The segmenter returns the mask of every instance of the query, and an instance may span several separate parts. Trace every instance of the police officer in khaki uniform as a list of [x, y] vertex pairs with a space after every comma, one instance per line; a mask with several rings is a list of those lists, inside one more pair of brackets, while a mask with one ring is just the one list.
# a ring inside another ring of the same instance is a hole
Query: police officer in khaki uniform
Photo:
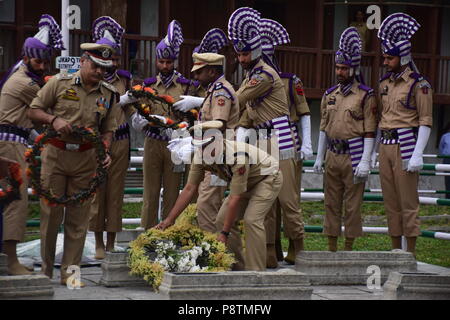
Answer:
[[[225, 56], [217, 54], [228, 42], [225, 33], [216, 27], [206, 33], [199, 46], [194, 49], [193, 58], [194, 65], [192, 71], [196, 80], [199, 81], [201, 86], [207, 88], [206, 99], [188, 96], [183, 96], [183, 99], [174, 104], [174, 108], [179, 110], [186, 111], [193, 108], [201, 107], [199, 119], [201, 122], [207, 121], [220, 120], [225, 124], [221, 129], [225, 133], [226, 129], [234, 130], [238, 124], [239, 118], [239, 103], [233, 87], [225, 78], [224, 74]], [[210, 232], [216, 232], [215, 220], [223, 200], [226, 189], [226, 182], [210, 172], [206, 172], [204, 181], [199, 185], [199, 195], [197, 201], [197, 219], [200, 228]], [[202, 102], [197, 106], [196, 101]]]
[[[113, 251], [116, 233], [122, 231], [122, 209], [126, 175], [129, 164], [130, 148], [130, 128], [127, 122], [127, 118], [131, 117], [135, 112], [134, 108], [129, 104], [134, 101], [126, 94], [131, 86], [132, 76], [128, 71], [118, 69], [119, 60], [121, 55], [121, 41], [124, 30], [115, 20], [110, 17], [104, 16], [95, 20], [93, 24], [93, 40], [98, 44], [106, 44], [111, 46], [115, 51], [112, 57], [113, 66], [105, 73], [104, 80], [115, 87], [116, 91], [121, 95], [120, 104], [122, 108], [117, 108], [116, 113], [117, 117], [115, 120], [119, 128], [113, 133], [113, 139], [110, 150], [112, 161], [106, 182], [101, 185], [93, 199], [91, 209], [91, 216], [89, 230], [95, 232], [96, 244], [96, 259], [103, 259], [105, 256], [105, 251]], [[103, 239], [103, 232], [107, 231], [107, 237], [106, 248]]]
[[[109, 152], [113, 133], [117, 128], [115, 110], [117, 109], [118, 95], [114, 87], [102, 80], [107, 67], [112, 67], [111, 57], [112, 48], [107, 45], [85, 43], [81, 45], [81, 50], [87, 50], [82, 54], [80, 71], [72, 75], [59, 74], [48, 82], [40, 91], [31, 104], [28, 114], [31, 120], [49, 125], [60, 133], [60, 138], [52, 139], [42, 152], [42, 173], [43, 187], [52, 189], [56, 196], [70, 195], [88, 187], [90, 181], [96, 169], [96, 151], [91, 144], [85, 142], [71, 134], [73, 125], [97, 129], [102, 133], [107, 152], [107, 158], [103, 166], [108, 167], [111, 163]], [[61, 284], [66, 284], [68, 276], [67, 268], [72, 265], [80, 265], [84, 244], [89, 223], [90, 201], [75, 206], [59, 207], [52, 207], [41, 200], [41, 245], [42, 267], [43, 273], [51, 278], [53, 274], [53, 268], [58, 230], [60, 225], [64, 219], [64, 249], [61, 266]]]
[[[262, 55], [261, 38], [260, 30], [253, 30], [248, 35], [244, 32], [253, 26], [260, 26], [260, 13], [250, 8], [240, 8], [233, 13], [229, 21], [229, 37], [232, 41], [240, 64], [247, 73], [237, 93], [241, 109], [246, 111], [248, 118], [244, 114], [241, 118], [237, 134], [238, 141], [242, 141], [242, 137], [247, 135], [244, 127], [257, 130], [260, 136], [265, 131], [269, 130], [272, 134], [269, 139], [259, 139], [259, 146], [278, 144], [278, 150], [271, 150], [271, 154], [279, 153], [280, 169], [285, 178], [278, 197], [283, 211], [285, 224], [285, 234], [293, 241], [295, 254], [303, 248], [304, 225], [301, 218], [300, 201], [300, 195], [296, 191], [297, 182], [295, 181], [296, 173], [296, 149], [293, 132], [290, 123], [287, 99], [283, 83], [277, 71], [269, 65], [271, 61]], [[275, 245], [276, 223], [276, 212], [274, 208], [266, 223], [267, 235], [267, 267], [274, 268], [278, 266]]]
[[339, 84], [327, 90], [321, 101], [321, 120], [317, 159], [314, 165], [314, 170], [318, 173], [322, 172], [322, 165], [326, 147], [328, 144], [328, 150], [326, 154], [324, 179], [325, 199], [325, 215], [324, 232], [328, 237], [330, 251], [337, 252], [337, 240], [341, 232], [342, 211], [344, 211], [345, 239], [345, 251], [351, 251], [355, 238], [362, 236], [361, 206], [363, 199], [365, 180], [369, 176], [370, 162], [376, 129], [376, 114], [377, 108], [373, 90], [362, 84], [359, 69], [359, 65], [361, 57], [361, 40], [356, 28], [350, 27], [342, 33], [340, 43], [340, 50], [336, 52], [335, 63], [336, 74]]
[[[187, 206], [197, 190], [200, 183], [204, 180], [205, 172], [210, 171], [226, 181], [230, 184], [230, 194], [221, 206], [216, 223], [217, 230], [221, 230], [218, 236], [218, 240], [226, 243], [237, 259], [236, 270], [261, 271], [266, 271], [266, 234], [264, 222], [279, 192], [282, 182], [282, 174], [279, 168], [278, 160], [260, 149], [248, 144], [224, 139], [219, 129], [224, 125], [221, 121], [210, 121], [194, 126], [190, 131], [195, 133], [192, 145], [198, 147], [195, 153], [187, 184], [169, 215], [157, 228], [164, 229], [174, 223], [176, 219]], [[245, 255], [242, 251], [242, 244], [238, 224], [240, 219], [244, 219], [245, 249]], [[172, 147], [172, 151], [176, 152], [177, 147]], [[209, 161], [214, 159], [220, 162]], [[203, 137], [200, 131], [204, 131]]]
[[[295, 185], [295, 193], [300, 196], [301, 190], [301, 174], [303, 166], [303, 160], [309, 160], [313, 155], [311, 143], [311, 128], [310, 111], [304, 94], [302, 82], [296, 75], [288, 73], [281, 72], [275, 57], [275, 46], [290, 43], [289, 35], [286, 29], [278, 22], [270, 19], [261, 19], [260, 31], [262, 38], [262, 50], [269, 64], [278, 72], [283, 83], [287, 98], [290, 115], [290, 123], [294, 136], [296, 151], [295, 166], [296, 164], [296, 176], [284, 176], [284, 183], [290, 186]], [[294, 241], [289, 238], [288, 255], [284, 258], [281, 243], [281, 223], [282, 213], [279, 199], [274, 209], [276, 213], [275, 236], [275, 247], [278, 262], [284, 260], [290, 264], [295, 264], [295, 250]], [[274, 226], [274, 221], [270, 219], [265, 223]], [[302, 136], [299, 135], [299, 125], [302, 130]], [[283, 215], [285, 225], [289, 223]], [[303, 221], [302, 214], [299, 218]], [[298, 247], [303, 247], [301, 242]]]
[[[194, 65], [192, 70], [196, 79], [202, 84], [208, 85], [209, 84], [206, 97], [200, 111], [200, 121], [202, 122], [215, 120], [224, 122], [221, 130], [229, 129], [234, 130], [238, 124], [239, 118], [239, 102], [235, 92], [232, 86], [225, 78], [223, 72], [223, 68], [225, 60], [224, 56], [212, 53], [193, 53]], [[216, 232], [216, 217], [222, 204], [227, 186], [225, 181], [207, 170], [204, 181], [199, 185], [199, 195], [197, 201], [197, 219], [201, 229], [211, 232]]]
[[31, 273], [17, 260], [16, 249], [17, 243], [24, 240], [28, 207], [27, 179], [25, 175], [26, 164], [24, 156], [29, 137], [33, 138], [33, 125], [26, 115], [28, 107], [44, 82], [44, 74], [48, 69], [54, 50], [64, 49], [58, 24], [51, 16], [43, 14], [39, 23], [40, 31], [35, 37], [27, 38], [23, 47], [24, 56], [12, 69], [10, 73], [3, 79], [0, 88], [1, 92], [0, 103], [0, 154], [19, 163], [24, 174], [21, 190], [21, 199], [10, 204], [4, 211], [4, 231], [3, 236], [5, 253], [8, 257], [8, 272], [12, 275], [25, 275]]
[[[144, 185], [143, 206], [141, 214], [141, 226], [147, 230], [158, 223], [159, 202], [161, 186], [163, 187], [163, 199], [162, 216], [166, 217], [173, 206], [178, 196], [185, 168], [185, 164], [174, 165], [170, 153], [167, 148], [172, 132], [168, 130], [149, 126], [147, 121], [141, 117], [137, 117], [133, 122], [133, 126], [137, 131], [144, 130], [146, 137], [144, 147], [144, 158], [143, 162], [144, 176]], [[159, 95], [169, 95], [178, 101], [182, 95], [195, 95], [196, 88], [191, 81], [185, 78], [175, 70], [175, 64], [179, 55], [179, 48], [183, 40], [180, 23], [175, 20], [169, 24], [168, 35], [158, 45], [156, 51], [156, 65], [159, 72], [157, 77], [145, 79], [144, 85], [157, 91]], [[162, 104], [154, 103], [151, 109], [153, 115], [169, 117], [177, 121], [179, 120], [173, 110]]]
[[[407, 241], [407, 250], [415, 255], [416, 240], [420, 233], [418, 185], [419, 172], [423, 165], [423, 152], [427, 144], [431, 132], [433, 103], [431, 86], [419, 72], [411, 58], [411, 46], [410, 39], [420, 26], [415, 19], [405, 13], [396, 13], [386, 18], [380, 28], [378, 36], [382, 41], [382, 47], [384, 62], [388, 72], [380, 81], [381, 116], [379, 126], [381, 133], [381, 142], [379, 149], [380, 178], [388, 224], [393, 249], [401, 249], [401, 236], [405, 236]], [[396, 32], [403, 29], [405, 32]]]

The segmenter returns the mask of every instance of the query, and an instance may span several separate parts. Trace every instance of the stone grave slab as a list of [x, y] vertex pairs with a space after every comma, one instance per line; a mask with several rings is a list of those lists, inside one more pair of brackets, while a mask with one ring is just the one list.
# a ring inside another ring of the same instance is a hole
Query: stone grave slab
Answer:
[[107, 287], [122, 287], [145, 286], [149, 286], [149, 290], [153, 289], [141, 278], [129, 275], [130, 269], [127, 264], [128, 252], [106, 252], [106, 256], [101, 266], [102, 270], [102, 276], [100, 280], [100, 284]]

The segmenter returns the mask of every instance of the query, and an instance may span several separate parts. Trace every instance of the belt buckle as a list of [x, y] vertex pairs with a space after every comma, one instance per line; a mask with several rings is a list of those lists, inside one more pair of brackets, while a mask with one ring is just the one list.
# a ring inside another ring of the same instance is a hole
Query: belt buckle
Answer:
[[383, 138], [389, 140], [390, 140], [394, 139], [394, 135], [392, 131], [384, 131]]
[[66, 143], [66, 150], [71, 151], [78, 151], [80, 148], [80, 144], [74, 144]]
[[344, 149], [344, 144], [341, 142], [337, 142], [339, 143], [335, 143], [335, 149], [338, 151], [343, 151]]

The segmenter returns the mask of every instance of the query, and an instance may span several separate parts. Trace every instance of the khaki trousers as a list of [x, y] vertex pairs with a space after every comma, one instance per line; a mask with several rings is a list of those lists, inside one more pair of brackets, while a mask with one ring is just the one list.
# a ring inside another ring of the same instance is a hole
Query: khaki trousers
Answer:
[[353, 184], [353, 171], [350, 156], [349, 154], [338, 154], [328, 151], [326, 157], [324, 179], [325, 201], [325, 208], [326, 214], [324, 224], [324, 229], [323, 233], [329, 236], [337, 237], [341, 235], [342, 213], [344, 212], [345, 237], [350, 238], [362, 237], [361, 207], [363, 199], [365, 183]]
[[178, 197], [181, 183], [182, 173], [173, 173], [174, 165], [171, 159], [171, 153], [167, 148], [168, 142], [158, 140], [154, 139], [146, 138], [144, 146], [143, 172], [144, 178], [144, 184], [143, 207], [141, 213], [141, 226], [147, 230], [157, 225], [158, 221], [159, 198], [161, 186], [163, 186], [163, 198], [162, 219], [165, 219], [174, 205]]
[[[89, 223], [89, 217], [91, 201], [87, 201], [77, 206], [49, 206], [41, 199], [41, 245], [42, 271], [51, 278], [53, 274], [53, 269], [58, 231], [62, 222], [64, 225], [64, 249], [61, 268], [61, 278], [66, 279], [71, 275], [67, 273], [67, 268], [72, 265], [79, 265], [81, 261], [87, 231]], [[97, 163], [96, 162], [95, 149], [79, 152], [61, 150], [49, 144], [42, 152], [42, 166], [41, 177], [44, 188], [49, 189], [57, 196], [70, 195], [77, 193], [82, 189], [88, 188], [89, 184], [95, 171]]]
[[402, 169], [402, 163], [399, 145], [388, 145], [380, 144], [379, 158], [380, 168], [380, 179], [388, 225], [389, 235], [395, 237], [401, 236], [412, 237], [416, 237], [420, 235], [420, 221], [418, 217], [419, 209], [419, 202], [418, 187], [419, 173], [410, 173]]
[[19, 163], [22, 171], [22, 175], [23, 183], [20, 188], [21, 198], [22, 199], [14, 201], [4, 208], [3, 215], [3, 241], [16, 241], [23, 242], [26, 228], [26, 223], [28, 212], [28, 194], [27, 190], [28, 180], [26, 176], [26, 169], [28, 166], [25, 160], [24, 154], [26, 150], [26, 146], [20, 143], [5, 141], [0, 141], [0, 155], [4, 157]]
[[276, 238], [280, 233], [280, 225], [276, 223], [277, 217], [277, 205], [281, 208], [285, 235], [290, 239], [295, 240], [304, 238], [304, 226], [302, 212], [300, 208], [300, 191], [299, 168], [298, 161], [294, 159], [280, 160], [280, 169], [283, 175], [283, 183], [277, 199], [270, 213], [267, 217], [265, 222], [265, 226], [267, 233], [267, 244], [274, 244]]
[[197, 219], [199, 227], [203, 230], [213, 233], [217, 233], [216, 226], [216, 218], [222, 204], [225, 194], [227, 187], [219, 186], [211, 186], [211, 173], [207, 171], [204, 179], [199, 186], [198, 192], [199, 194], [197, 201]]
[[112, 163], [108, 171], [108, 176], [106, 182], [101, 185], [93, 199], [91, 207], [89, 230], [95, 232], [118, 232], [122, 231], [122, 210], [126, 175], [129, 164], [129, 139], [114, 141], [111, 146], [111, 153]]
[[[227, 244], [228, 249], [234, 254], [239, 265], [245, 266], [245, 270], [252, 271], [266, 271], [266, 232], [264, 224], [267, 215], [271, 210], [272, 206], [280, 191], [283, 181], [283, 176], [280, 170], [276, 175], [268, 176], [251, 190], [244, 194], [239, 206], [237, 220], [233, 226]], [[219, 211], [216, 222], [217, 230], [222, 230], [224, 222], [228, 209], [228, 202], [229, 198], [227, 198], [222, 205]], [[243, 219], [244, 220], [245, 254], [243, 252], [242, 243], [238, 226], [238, 222]]]

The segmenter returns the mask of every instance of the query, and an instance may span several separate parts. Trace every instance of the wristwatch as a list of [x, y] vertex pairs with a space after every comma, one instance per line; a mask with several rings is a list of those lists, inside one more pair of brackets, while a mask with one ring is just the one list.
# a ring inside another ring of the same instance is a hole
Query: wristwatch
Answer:
[[221, 230], [223, 231], [219, 232], [227, 237], [230, 235], [230, 232], [228, 232]]

